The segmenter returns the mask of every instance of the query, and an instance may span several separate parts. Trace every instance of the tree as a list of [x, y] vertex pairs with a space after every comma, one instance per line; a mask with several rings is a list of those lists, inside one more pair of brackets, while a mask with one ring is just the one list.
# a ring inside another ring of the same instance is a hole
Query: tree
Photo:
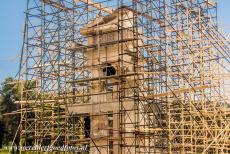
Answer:
[[[8, 79], [7, 77], [1, 85], [0, 94], [0, 137], [2, 140], [0, 141], [1, 147], [2, 145], [3, 144], [8, 145], [14, 139], [20, 120], [20, 115], [18, 114], [10, 114], [6, 116], [4, 114], [10, 113], [19, 109], [19, 105], [15, 103], [15, 101], [19, 100], [21, 93], [22, 86], [18, 83], [13, 78], [9, 77]], [[19, 136], [16, 136], [15, 144], [18, 145], [19, 143]]]

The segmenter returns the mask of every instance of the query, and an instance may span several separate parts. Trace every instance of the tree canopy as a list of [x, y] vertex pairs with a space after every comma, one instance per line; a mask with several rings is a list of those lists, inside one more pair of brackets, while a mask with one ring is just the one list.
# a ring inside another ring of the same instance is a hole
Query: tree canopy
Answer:
[[[11, 141], [12, 142], [15, 136], [20, 120], [20, 115], [18, 114], [12, 114], [6, 115], [4, 114], [10, 113], [19, 109], [19, 105], [15, 103], [21, 96], [22, 88], [23, 88], [22, 84], [21, 84], [11, 77], [7, 78], [2, 82], [0, 90], [0, 146], [4, 145], [8, 145]], [[16, 137], [15, 143], [18, 144], [19, 140], [19, 137]]]

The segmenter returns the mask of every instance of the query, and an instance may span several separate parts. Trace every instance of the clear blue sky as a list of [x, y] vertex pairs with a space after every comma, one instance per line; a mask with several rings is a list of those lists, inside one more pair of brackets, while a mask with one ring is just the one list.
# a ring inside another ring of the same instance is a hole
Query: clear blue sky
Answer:
[[[19, 57], [22, 44], [22, 39], [23, 25], [25, 16], [24, 13], [26, 5], [26, 0], [0, 0], [0, 54], [0, 82], [5, 78], [9, 76], [15, 76], [18, 70]], [[218, 0], [219, 4], [218, 12], [219, 18], [220, 23], [223, 25], [224, 32], [227, 33], [225, 34], [230, 33], [230, 0]]]

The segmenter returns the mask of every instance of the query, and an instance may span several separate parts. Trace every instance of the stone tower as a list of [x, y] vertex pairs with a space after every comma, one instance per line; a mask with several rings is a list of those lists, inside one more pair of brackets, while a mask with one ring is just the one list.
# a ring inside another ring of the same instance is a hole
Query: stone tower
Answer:
[[[119, 129], [119, 94], [121, 93], [120, 84], [122, 79], [129, 83], [129, 87], [134, 82], [133, 75], [133, 67], [132, 63], [133, 59], [132, 54], [134, 50], [133, 16], [133, 12], [124, 7], [116, 10], [110, 15], [98, 17], [80, 30], [80, 33], [87, 38], [87, 42], [84, 53], [87, 60], [87, 64], [84, 69], [90, 73], [89, 78], [77, 81], [79, 84], [87, 82], [89, 99], [83, 104], [77, 104], [70, 107], [70, 111], [79, 115], [88, 115], [90, 118], [90, 138], [94, 140], [95, 143], [90, 142], [90, 147], [94, 147], [95, 144], [101, 148], [104, 144], [105, 148], [100, 149], [101, 153], [118, 153], [118, 145], [120, 141], [119, 134], [120, 130]], [[127, 106], [132, 106], [134, 100], [127, 100]], [[91, 148], [89, 153], [97, 153], [97, 148]], [[125, 91], [126, 95], [133, 95], [128, 88]], [[75, 43], [73, 49], [78, 47], [77, 43]], [[121, 55], [122, 57], [122, 68], [121, 65]], [[129, 130], [133, 128], [125, 128]]]

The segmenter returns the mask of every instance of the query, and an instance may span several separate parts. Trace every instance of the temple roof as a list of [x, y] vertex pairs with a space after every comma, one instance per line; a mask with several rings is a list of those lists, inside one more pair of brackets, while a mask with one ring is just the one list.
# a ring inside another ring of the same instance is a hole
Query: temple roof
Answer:
[[121, 22], [122, 19], [123, 20], [122, 27], [129, 28], [127, 27], [132, 27], [133, 11], [132, 11], [127, 7], [123, 7], [113, 11], [112, 13], [106, 16], [101, 16], [96, 18], [91, 22], [81, 29], [80, 32], [83, 35], [90, 35], [98, 33], [96, 32], [104, 33], [108, 32], [117, 31], [118, 29], [119, 18]]

